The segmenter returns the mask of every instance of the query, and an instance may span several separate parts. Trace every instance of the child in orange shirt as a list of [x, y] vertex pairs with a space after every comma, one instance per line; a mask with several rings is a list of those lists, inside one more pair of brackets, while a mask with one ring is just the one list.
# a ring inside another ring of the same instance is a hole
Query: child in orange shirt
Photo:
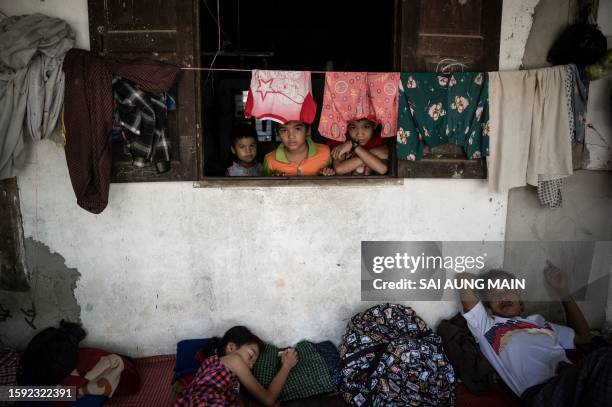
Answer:
[[334, 175], [334, 170], [330, 167], [332, 163], [329, 146], [322, 144], [314, 143], [310, 137], [310, 126], [305, 123], [297, 121], [291, 121], [278, 126], [277, 133], [282, 142], [275, 150], [267, 154], [264, 159], [263, 169], [264, 175], [268, 176], [272, 175], [283, 176], [313, 176], [322, 175], [327, 176]]

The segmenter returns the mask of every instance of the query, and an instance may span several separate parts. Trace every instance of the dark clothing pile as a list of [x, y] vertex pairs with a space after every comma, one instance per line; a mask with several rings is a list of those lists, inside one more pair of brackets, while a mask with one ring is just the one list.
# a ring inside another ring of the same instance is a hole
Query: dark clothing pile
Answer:
[[87, 335], [80, 325], [62, 320], [59, 327], [49, 327], [36, 334], [29, 343], [23, 356], [24, 376], [23, 380], [26, 385], [49, 386], [58, 384], [62, 379], [70, 374], [77, 365], [79, 353], [79, 344]]
[[465, 385], [470, 391], [476, 394], [482, 394], [494, 390], [497, 379], [497, 374], [480, 350], [479, 346], [469, 329], [465, 318], [459, 313], [449, 320], [442, 320], [437, 328], [437, 332], [442, 339], [445, 352], [454, 368], [457, 376]]

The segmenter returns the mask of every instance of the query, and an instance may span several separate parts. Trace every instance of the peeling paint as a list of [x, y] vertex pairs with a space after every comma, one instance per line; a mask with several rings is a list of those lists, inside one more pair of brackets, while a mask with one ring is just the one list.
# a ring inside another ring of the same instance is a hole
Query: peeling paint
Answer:
[[80, 322], [80, 308], [75, 297], [74, 293], [80, 274], [76, 269], [67, 267], [64, 259], [61, 255], [54, 253], [44, 244], [29, 238], [25, 240], [26, 264], [31, 273], [30, 290], [25, 292], [0, 291], [0, 305], [11, 312], [12, 317], [0, 323], [0, 340], [6, 345], [20, 350], [24, 349], [31, 337], [41, 330], [50, 326], [57, 326], [62, 319], [72, 322]]
[[520, 68], [523, 56], [533, 21], [534, 10], [540, 0], [522, 0], [520, 1], [504, 1], [502, 12], [502, 24], [500, 38], [500, 54], [499, 71], [512, 70], [516, 70]]

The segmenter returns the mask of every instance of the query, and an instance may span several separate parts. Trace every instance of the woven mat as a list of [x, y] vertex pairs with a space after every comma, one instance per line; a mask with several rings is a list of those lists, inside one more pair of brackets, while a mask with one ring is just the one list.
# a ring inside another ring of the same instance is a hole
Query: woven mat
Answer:
[[174, 405], [175, 397], [172, 387], [172, 383], [176, 359], [174, 355], [162, 355], [150, 357], [133, 359], [141, 378], [141, 387], [138, 393], [131, 396], [113, 397], [106, 402], [105, 406], [163, 407]]

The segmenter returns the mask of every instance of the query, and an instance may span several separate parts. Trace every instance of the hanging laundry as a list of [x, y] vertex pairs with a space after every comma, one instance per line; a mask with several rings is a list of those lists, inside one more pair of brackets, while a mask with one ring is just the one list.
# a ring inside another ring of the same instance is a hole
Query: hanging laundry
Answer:
[[[490, 126], [490, 155], [488, 159], [488, 175], [490, 188], [495, 191], [503, 191], [528, 184], [545, 188], [549, 190], [561, 184], [555, 181], [572, 174], [570, 123], [565, 82], [565, 66], [559, 66], [532, 70], [511, 72], [489, 72]], [[560, 188], [553, 194], [559, 196], [553, 200], [561, 204]], [[551, 194], [540, 192], [542, 196]]]
[[400, 73], [368, 73], [367, 78], [369, 99], [373, 110], [374, 122], [381, 124], [381, 132], [380, 136], [384, 138], [389, 137], [395, 137], [397, 133], [398, 101]]
[[64, 91], [64, 75], [61, 69], [62, 61], [67, 51], [74, 46], [75, 33], [65, 21], [39, 14], [9, 17], [0, 21], [0, 180], [15, 176], [15, 166], [22, 163], [25, 147], [25, 127], [34, 141], [49, 137], [55, 128], [60, 115]]
[[178, 67], [147, 60], [122, 60], [98, 57], [84, 50], [73, 49], [67, 53], [63, 66], [66, 77], [65, 111], [64, 115], [67, 135], [65, 151], [68, 168], [78, 204], [85, 209], [93, 213], [101, 213], [107, 205], [111, 173], [112, 154], [113, 102], [112, 75], [120, 76], [137, 84], [143, 91], [156, 93], [168, 91], [176, 81], [180, 72]]
[[320, 134], [329, 139], [342, 142], [346, 140], [346, 132], [349, 122], [365, 118], [381, 125], [380, 137], [395, 137], [397, 126], [398, 92], [400, 73], [335, 72], [327, 72], [325, 78], [325, 84], [323, 104], [318, 130]]
[[536, 82], [535, 101], [533, 115], [529, 155], [527, 170], [527, 184], [537, 186], [540, 175], [547, 176], [567, 176], [573, 174], [571, 146], [571, 137], [569, 133], [569, 127], [567, 105], [565, 101], [564, 80], [564, 66], [535, 69]]
[[526, 176], [531, 134], [531, 128], [535, 98], [536, 79], [534, 71], [525, 70], [519, 71], [489, 72], [490, 129], [489, 140], [490, 146], [487, 161], [488, 182], [491, 190], [501, 192], [526, 185]]
[[144, 167], [154, 163], [158, 173], [170, 171], [170, 153], [171, 143], [166, 133], [167, 121], [167, 114], [165, 96], [161, 93], [144, 92], [135, 84], [116, 75], [112, 80], [113, 96], [119, 105], [117, 110], [121, 126], [125, 129], [125, 134], [128, 150], [133, 159], [133, 166]]
[[565, 98], [568, 114], [568, 123], [570, 138], [573, 141], [575, 138], [575, 118], [573, 104], [573, 72], [572, 65], [564, 65], [564, 82]]
[[432, 147], [449, 143], [461, 145], [469, 159], [475, 159], [488, 155], [489, 142], [488, 138], [489, 128], [488, 74], [480, 72], [456, 72], [448, 75], [440, 73], [401, 73], [397, 138], [398, 159], [417, 160], [422, 158], [425, 146]]
[[291, 121], [298, 121], [310, 124], [314, 121], [317, 107], [312, 95], [311, 86], [311, 73], [307, 71], [285, 71], [253, 70], [245, 108], [245, 118], [254, 118], [264, 120], [273, 120], [282, 124]]
[[563, 179], [557, 178], [558, 179], [546, 180], [538, 180], [538, 187], [537, 191], [539, 200], [541, 205], [550, 208], [560, 208], [562, 205], [562, 195], [561, 188], [563, 184]]
[[574, 140], [577, 142], [582, 143], [584, 140], [586, 129], [587, 99], [587, 94], [586, 85], [579, 73], [578, 68], [574, 64], [570, 65], [572, 73], [572, 107], [574, 118]]
[[367, 72], [327, 72], [325, 76], [325, 83], [322, 109], [318, 129], [320, 134], [329, 139], [340, 141], [345, 141], [347, 126], [350, 121], [365, 118], [375, 121], [368, 97]]

